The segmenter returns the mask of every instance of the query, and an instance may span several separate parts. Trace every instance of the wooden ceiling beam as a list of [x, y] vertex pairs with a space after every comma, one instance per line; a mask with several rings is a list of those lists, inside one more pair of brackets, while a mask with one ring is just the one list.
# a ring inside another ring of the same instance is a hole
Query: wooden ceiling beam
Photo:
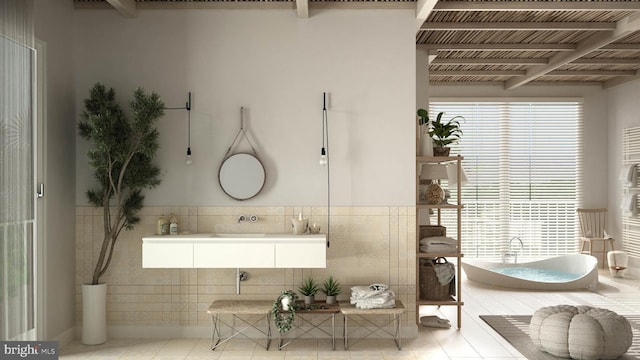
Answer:
[[525, 1], [521, 2], [489, 1], [478, 2], [458, 1], [439, 2], [432, 11], [537, 11], [569, 11], [573, 12], [578, 11], [640, 11], [640, 2], [617, 1], [595, 2], [559, 1]]
[[522, 76], [526, 75], [526, 71], [522, 70], [506, 70], [500, 71], [492, 70], [494, 71], [478, 70], [436, 70], [432, 71], [429, 71], [429, 76]]
[[616, 22], [616, 28], [614, 31], [599, 33], [591, 37], [579, 44], [575, 51], [564, 53], [559, 53], [549, 59], [549, 64], [545, 66], [541, 66], [531, 67], [526, 71], [526, 75], [513, 78], [505, 82], [505, 89], [509, 90], [525, 84], [556, 69], [600, 48], [623, 38], [636, 31], [640, 30], [640, 13], [626, 17]]
[[137, 10], [135, 0], [105, 0], [123, 16], [127, 18], [133, 18], [137, 17]]
[[547, 59], [515, 58], [436, 58], [430, 63], [434, 65], [543, 65], [547, 64]]
[[309, 16], [309, 1], [307, 0], [296, 0], [296, 8], [297, 14], [299, 18], [308, 18]]
[[416, 33], [419, 32], [422, 26], [431, 13], [438, 0], [417, 0], [416, 5], [416, 12], [415, 29]]
[[420, 29], [424, 31], [518, 31], [563, 31], [567, 30], [572, 31], [582, 30], [587, 31], [612, 31], [616, 29], [616, 23], [608, 22], [425, 22]]
[[416, 48], [429, 51], [431, 50], [448, 51], [568, 51], [574, 51], [577, 46], [573, 44], [542, 44], [538, 43], [534, 44], [521, 43], [515, 44], [488, 44], [484, 43], [480, 44], [470, 43], [466, 44], [460, 43], [449, 43], [445, 44], [418, 44]]
[[589, 58], [585, 59], [586, 58], [576, 59], [569, 64], [576, 65], [635, 65], [640, 64], [640, 59], [636, 58]]
[[633, 70], [629, 71], [619, 71], [611, 70], [613, 71], [603, 70], [556, 70], [543, 75], [546, 76], [635, 76], [637, 72]]
[[640, 44], [627, 43], [623, 43], [621, 44], [611, 44], [604, 46], [597, 50], [616, 51], [640, 51]]

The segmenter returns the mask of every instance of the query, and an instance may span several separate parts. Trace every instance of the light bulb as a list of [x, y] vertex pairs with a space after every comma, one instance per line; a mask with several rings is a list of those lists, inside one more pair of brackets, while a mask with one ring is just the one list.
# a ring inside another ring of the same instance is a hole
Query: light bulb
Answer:
[[328, 162], [328, 161], [326, 153], [324, 146], [321, 150], [321, 155], [319, 160], [319, 164], [323, 166], [326, 166]]
[[186, 163], [186, 165], [190, 165], [192, 164], [191, 155], [191, 151], [190, 146], [187, 150]]

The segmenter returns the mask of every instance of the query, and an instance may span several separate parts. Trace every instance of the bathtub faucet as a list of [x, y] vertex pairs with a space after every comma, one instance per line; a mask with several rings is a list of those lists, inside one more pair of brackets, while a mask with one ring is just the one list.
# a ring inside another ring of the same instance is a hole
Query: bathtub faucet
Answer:
[[520, 243], [520, 250], [523, 250], [524, 248], [524, 246], [522, 240], [518, 237], [514, 237], [510, 239], [509, 246], [510, 250], [512, 247], [512, 243], [515, 239], [516, 240]]
[[510, 259], [513, 259], [513, 263], [517, 263], [517, 256], [518, 252], [513, 250], [512, 251], [513, 246], [512, 244], [514, 240], [517, 240], [520, 244], [520, 250], [524, 250], [524, 246], [522, 240], [518, 237], [514, 237], [510, 239], [509, 245], [509, 249], [502, 254], [502, 262], [504, 263], [511, 262]]

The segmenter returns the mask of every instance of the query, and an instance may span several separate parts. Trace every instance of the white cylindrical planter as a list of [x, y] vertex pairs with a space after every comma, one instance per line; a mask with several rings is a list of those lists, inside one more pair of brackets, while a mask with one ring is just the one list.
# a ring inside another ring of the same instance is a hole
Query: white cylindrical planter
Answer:
[[106, 313], [107, 284], [92, 285], [83, 283], [82, 288], [83, 315], [82, 326], [82, 343], [86, 345], [96, 345], [105, 343], [107, 340]]
[[282, 310], [285, 311], [289, 311], [289, 307], [291, 299], [289, 296], [286, 296], [282, 298], [281, 301]]
[[420, 137], [420, 144], [421, 146], [419, 155], [424, 156], [433, 156], [433, 145], [432, 138], [427, 134], [429, 133], [422, 133]]
[[608, 263], [611, 276], [615, 277], [622, 278], [625, 270], [626, 270], [628, 263], [628, 254], [626, 251], [614, 250], [607, 253], [607, 263]]

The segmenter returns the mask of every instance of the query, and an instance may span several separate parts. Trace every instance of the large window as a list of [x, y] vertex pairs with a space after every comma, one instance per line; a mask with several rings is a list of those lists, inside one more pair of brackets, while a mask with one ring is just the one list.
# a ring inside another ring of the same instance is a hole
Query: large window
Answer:
[[[429, 113], [433, 118], [438, 112], [445, 111], [444, 120], [460, 114], [466, 119], [460, 123], [464, 133], [461, 142], [453, 147], [452, 153], [464, 156], [463, 166], [470, 182], [463, 189], [462, 239], [464, 256], [491, 258], [496, 258], [511, 247], [524, 257], [546, 257], [576, 252], [577, 244], [576, 210], [581, 191], [582, 101], [517, 101], [432, 101]], [[445, 212], [443, 222], [449, 234], [455, 235], [455, 219]]]

